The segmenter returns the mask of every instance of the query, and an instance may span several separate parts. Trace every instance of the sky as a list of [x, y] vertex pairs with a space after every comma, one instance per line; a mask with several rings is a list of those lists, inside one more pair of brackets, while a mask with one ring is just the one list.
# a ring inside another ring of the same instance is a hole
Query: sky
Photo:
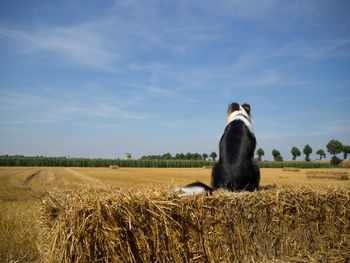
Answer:
[[333, 138], [349, 146], [350, 142], [350, 7], [349, 1], [210, 0], [137, 0], [97, 1], [87, 0], [65, 1], [42, 0], [34, 1], [5, 0], [0, 2], [0, 155], [53, 156], [64, 156], [94, 158], [123, 158], [125, 153], [132, 153], [132, 158], [165, 153], [218, 153], [218, 144], [225, 128], [225, 118], [228, 106], [231, 102], [250, 103], [257, 146], [265, 151], [263, 159], [272, 160], [272, 149], [278, 149], [285, 160], [292, 160], [291, 149], [294, 145], [302, 150], [307, 143], [313, 148], [311, 159], [317, 159], [316, 150], [323, 149], [327, 154], [326, 145]]

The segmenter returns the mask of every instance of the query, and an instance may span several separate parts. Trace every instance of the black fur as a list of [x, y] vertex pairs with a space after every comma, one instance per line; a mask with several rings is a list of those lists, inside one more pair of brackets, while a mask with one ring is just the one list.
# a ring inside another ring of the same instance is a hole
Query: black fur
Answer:
[[[193, 183], [186, 186], [183, 188], [202, 187], [204, 191], [209, 191], [211, 194], [213, 190], [221, 188], [231, 191], [241, 191], [243, 190], [252, 191], [259, 188], [260, 173], [258, 164], [253, 160], [256, 144], [256, 139], [254, 134], [249, 129], [243, 120], [237, 119], [230, 122], [226, 127], [219, 144], [220, 157], [218, 162], [214, 165], [211, 177], [211, 188], [200, 182]], [[243, 104], [249, 107], [245, 110], [249, 115], [250, 111], [250, 105]], [[230, 105], [230, 110], [232, 105], [239, 107], [239, 105], [235, 103]], [[238, 110], [233, 107], [232, 110]]]
[[220, 156], [218, 163], [214, 165], [211, 178], [211, 184], [213, 189], [223, 188], [232, 191], [246, 190], [251, 191], [258, 188], [260, 179], [260, 174], [258, 164], [253, 160], [256, 144], [256, 140], [254, 135], [248, 128], [242, 120], [235, 120], [227, 125], [223, 135], [221, 138], [219, 146]]

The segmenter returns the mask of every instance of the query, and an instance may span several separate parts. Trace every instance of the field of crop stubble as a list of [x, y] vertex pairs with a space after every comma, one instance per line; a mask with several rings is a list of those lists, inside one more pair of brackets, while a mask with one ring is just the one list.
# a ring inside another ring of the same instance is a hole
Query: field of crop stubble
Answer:
[[[79, 193], [94, 188], [111, 193], [115, 191], [124, 192], [133, 187], [137, 193], [141, 189], [154, 189], [182, 185], [198, 180], [210, 185], [211, 169], [191, 168], [123, 168], [116, 169], [104, 168], [67, 168], [45, 167], [0, 167], [0, 258], [2, 262], [30, 262], [41, 261], [38, 245], [41, 236], [39, 220], [41, 215], [39, 211], [42, 206], [42, 199], [53, 193], [66, 191]], [[283, 189], [284, 185], [296, 187], [310, 185], [315, 192], [320, 188], [328, 188], [341, 189], [349, 199], [350, 180], [339, 180], [330, 177], [324, 178], [308, 178], [307, 172], [313, 171], [325, 174], [348, 174], [349, 169], [261, 169], [261, 186], [276, 184], [278, 189]], [[198, 259], [200, 263], [206, 261], [201, 255], [193, 254], [192, 260]], [[340, 262], [345, 258], [340, 256], [339, 261], [335, 258], [335, 262]], [[350, 252], [348, 243], [344, 246]], [[345, 210], [347, 217], [350, 212]], [[345, 222], [348, 226], [350, 222]]]

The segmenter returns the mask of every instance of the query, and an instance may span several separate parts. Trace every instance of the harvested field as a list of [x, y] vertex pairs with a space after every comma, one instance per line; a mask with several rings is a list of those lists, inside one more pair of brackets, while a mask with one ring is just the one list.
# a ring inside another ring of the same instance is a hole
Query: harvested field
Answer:
[[[168, 190], [174, 186], [181, 186], [198, 180], [210, 185], [211, 169], [193, 168], [167, 168], [121, 168], [117, 169], [103, 168], [27, 167], [0, 167], [0, 257], [3, 262], [42, 262], [43, 258], [38, 251], [37, 242], [49, 230], [38, 225], [39, 211], [42, 207], [42, 198], [53, 200], [57, 199], [58, 204], [64, 204], [65, 193], [72, 197], [81, 194], [82, 200], [73, 199], [69, 200], [71, 206], [81, 210], [85, 201], [92, 202], [86, 194], [90, 193], [92, 198], [96, 198], [104, 203], [109, 198], [117, 198], [111, 203], [126, 202], [128, 194], [131, 202], [145, 202], [151, 206], [151, 200], [147, 200], [148, 197], [163, 202], [168, 200], [170, 207], [162, 209], [163, 204], [155, 203], [163, 211], [172, 211], [175, 215], [179, 210], [171, 210], [171, 204], [174, 203], [195, 209], [195, 202], [199, 202], [203, 208], [213, 204], [213, 198], [221, 198], [229, 203], [220, 208], [231, 209], [230, 213], [241, 211], [229, 205], [238, 203], [248, 193], [234, 194], [226, 196], [225, 192], [216, 194], [208, 199], [200, 197], [179, 198], [170, 194]], [[330, 179], [311, 179], [306, 176], [306, 171], [319, 171], [348, 172], [348, 169], [302, 169], [298, 172], [286, 171], [279, 169], [261, 169], [261, 180], [262, 190], [252, 194], [251, 202], [256, 201], [257, 208], [263, 204], [254, 197], [269, 198], [264, 193], [274, 193], [275, 200], [278, 191], [286, 193], [295, 189], [294, 193], [302, 195], [303, 191], [299, 192], [301, 186], [305, 187], [306, 191], [313, 191], [316, 203], [323, 202], [327, 211], [334, 207], [326, 205], [327, 200], [323, 200], [326, 195], [318, 194], [325, 191], [333, 191], [345, 194], [350, 190], [350, 180], [345, 181]], [[290, 262], [290, 256], [276, 256], [284, 253], [270, 256], [277, 262]], [[323, 247], [323, 255], [337, 251], [334, 244], [332, 249]], [[198, 258], [193, 257], [193, 262], [206, 262], [198, 253]], [[42, 253], [45, 253], [45, 246], [49, 252], [48, 243], [41, 242]], [[297, 261], [313, 262], [312, 259], [295, 257]], [[197, 210], [200, 215], [208, 215], [208, 210]], [[61, 207], [58, 211], [63, 215], [67, 212], [65, 207]], [[330, 262], [338, 262], [339, 257], [334, 255], [334, 259], [329, 259]], [[337, 247], [341, 254], [346, 251], [344, 247]], [[265, 256], [259, 252], [258, 257], [262, 262]], [[61, 215], [51, 222], [61, 222]], [[247, 256], [247, 260], [253, 260], [254, 253]], [[283, 240], [285, 234], [281, 235], [274, 241]], [[335, 228], [335, 235], [340, 235], [339, 229]], [[274, 209], [275, 203], [270, 203], [270, 209]], [[291, 215], [290, 220], [300, 220]], [[276, 185], [276, 188], [270, 189], [269, 185]], [[44, 219], [45, 227], [50, 222]], [[162, 213], [148, 208], [156, 214]], [[98, 213], [91, 207], [93, 214]], [[195, 218], [194, 225], [200, 219]], [[129, 212], [125, 211], [125, 215], [131, 211], [129, 206]], [[251, 229], [256, 229], [254, 223]], [[315, 262], [325, 262], [316, 259]], [[286, 209], [290, 203], [286, 202]], [[238, 198], [236, 201], [229, 198]], [[121, 220], [130, 220], [123, 217]], [[262, 244], [253, 244], [258, 247]], [[286, 243], [295, 241], [291, 239]], [[276, 209], [282, 209], [278, 205]], [[265, 262], [271, 262], [267, 258]], [[159, 226], [158, 230], [164, 229]], [[305, 235], [310, 231], [306, 230]], [[314, 257], [319, 258], [315, 253]], [[142, 196], [145, 200], [140, 200]], [[215, 230], [215, 225], [211, 226]], [[187, 215], [194, 216], [199, 214]]]
[[347, 172], [343, 172], [325, 171], [308, 171], [306, 172], [307, 178], [316, 179], [326, 179], [343, 180], [349, 180], [349, 177]]
[[339, 165], [340, 168], [350, 168], [350, 160], [342, 160], [340, 164]]
[[281, 170], [283, 171], [292, 172], [298, 172], [301, 170], [298, 168], [289, 167], [285, 167]]

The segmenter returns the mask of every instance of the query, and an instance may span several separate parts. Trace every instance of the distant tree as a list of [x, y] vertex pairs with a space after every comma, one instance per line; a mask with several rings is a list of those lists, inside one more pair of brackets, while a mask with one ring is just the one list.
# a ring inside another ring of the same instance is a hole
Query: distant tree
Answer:
[[212, 160], [216, 161], [215, 160], [217, 156], [218, 155], [214, 152], [213, 151], [210, 155], [210, 156], [212, 159]]
[[323, 156], [325, 159], [326, 155], [325, 152], [321, 149], [320, 149], [315, 153], [318, 155], [320, 155], [320, 159], [321, 161]]
[[125, 159], [127, 160], [131, 159], [131, 153], [125, 153]]
[[272, 152], [273, 157], [275, 161], [283, 161], [283, 159], [279, 151], [275, 149], [273, 149]]
[[178, 153], [175, 155], [175, 159], [182, 160], [186, 159], [185, 158], [185, 155], [182, 153]]
[[306, 156], [305, 159], [306, 161], [310, 161], [309, 155], [312, 153], [312, 149], [308, 144], [306, 145], [305, 146], [303, 150], [303, 152]]
[[296, 147], [294, 147], [296, 146], [292, 147], [291, 152], [293, 156], [293, 160], [297, 160], [295, 159], [301, 155], [301, 154], [300, 150]]
[[209, 157], [208, 154], [204, 153], [203, 155], [202, 153], [203, 160], [205, 160]]
[[326, 146], [328, 152], [334, 156], [332, 157], [337, 157], [334, 155], [338, 154], [343, 151], [343, 147], [341, 143], [337, 140], [331, 140]]
[[350, 154], [350, 146], [348, 145], [343, 145], [342, 150], [344, 155], [344, 159], [347, 159], [347, 155]]
[[197, 160], [202, 160], [202, 155], [198, 153], [194, 153], [193, 155], [192, 153], [192, 159]]
[[262, 148], [260, 148], [257, 150], [258, 160], [261, 161], [262, 160], [262, 156], [265, 154]]
[[185, 156], [186, 161], [187, 160], [191, 160], [192, 159], [192, 155], [189, 151]]
[[167, 160], [173, 159], [172, 158], [172, 157], [170, 153], [167, 153], [163, 155], [162, 158], [162, 159]]

